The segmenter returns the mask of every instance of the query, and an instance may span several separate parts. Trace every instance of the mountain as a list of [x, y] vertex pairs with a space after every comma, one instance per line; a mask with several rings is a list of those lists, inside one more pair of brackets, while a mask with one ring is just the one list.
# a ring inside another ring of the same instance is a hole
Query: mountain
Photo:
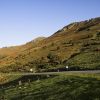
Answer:
[[20, 71], [24, 71], [26, 72], [30, 70], [30, 68], [32, 68], [37, 72], [44, 71], [48, 71], [52, 69], [62, 68], [67, 65], [69, 65], [69, 68], [72, 69], [76, 70], [79, 69], [100, 69], [100, 17], [96, 17], [98, 18], [92, 18], [92, 19], [79, 22], [75, 22], [68, 25], [59, 30], [49, 37], [45, 38], [44, 37], [40, 37], [32, 41], [20, 46], [9, 47], [1, 48], [0, 51], [0, 70], [1, 72]]

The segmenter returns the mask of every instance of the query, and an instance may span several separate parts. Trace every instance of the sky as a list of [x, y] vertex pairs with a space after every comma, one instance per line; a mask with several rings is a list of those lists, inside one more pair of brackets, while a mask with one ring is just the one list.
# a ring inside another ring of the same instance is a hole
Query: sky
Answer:
[[43, 36], [47, 37], [51, 35], [55, 32], [60, 29], [66, 25], [71, 23], [73, 22], [80, 21], [97, 17], [100, 17], [100, 0], [0, 0], [0, 47], [3, 47], [16, 45], [20, 45], [30, 41], [37, 37]]

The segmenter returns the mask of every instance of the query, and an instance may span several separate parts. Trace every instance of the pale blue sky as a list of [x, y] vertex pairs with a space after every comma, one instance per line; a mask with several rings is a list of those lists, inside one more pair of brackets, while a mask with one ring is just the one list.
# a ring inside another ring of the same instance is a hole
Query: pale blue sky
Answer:
[[0, 0], [0, 47], [22, 44], [32, 40], [37, 37], [40, 36], [49, 36], [59, 29], [60, 29], [64, 26], [72, 22], [79, 21], [96, 17], [99, 17], [100, 15], [100, 0]]

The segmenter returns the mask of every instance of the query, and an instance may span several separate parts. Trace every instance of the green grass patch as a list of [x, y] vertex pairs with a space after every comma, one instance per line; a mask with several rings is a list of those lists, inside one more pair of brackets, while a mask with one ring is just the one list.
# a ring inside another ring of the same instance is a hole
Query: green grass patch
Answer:
[[29, 83], [27, 82], [23, 83], [23, 85], [21, 86], [16, 85], [15, 87], [11, 87], [0, 90], [0, 97], [9, 100], [100, 100], [100, 74], [88, 74], [82, 73], [84, 74], [77, 73], [79, 74], [73, 73], [62, 73], [64, 74], [55, 75], [54, 77], [44, 78], [46, 79], [35, 80]]

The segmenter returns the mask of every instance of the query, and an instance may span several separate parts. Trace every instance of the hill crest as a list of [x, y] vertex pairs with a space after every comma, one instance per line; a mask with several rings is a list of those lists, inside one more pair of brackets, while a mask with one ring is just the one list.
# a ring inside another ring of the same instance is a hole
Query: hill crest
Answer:
[[87, 69], [99, 69], [100, 67], [100, 17], [99, 17], [79, 22], [75, 22], [68, 25], [64, 27], [60, 30], [55, 33], [49, 37], [45, 38], [39, 38], [34, 41], [34, 40], [23, 45], [11, 48], [8, 48], [0, 49], [0, 71], [4, 71], [2, 72], [9, 71], [29, 71], [30, 68], [32, 68], [36, 71], [41, 71], [60, 68], [64, 67], [65, 65], [69, 65], [71, 70], [72, 68]]

